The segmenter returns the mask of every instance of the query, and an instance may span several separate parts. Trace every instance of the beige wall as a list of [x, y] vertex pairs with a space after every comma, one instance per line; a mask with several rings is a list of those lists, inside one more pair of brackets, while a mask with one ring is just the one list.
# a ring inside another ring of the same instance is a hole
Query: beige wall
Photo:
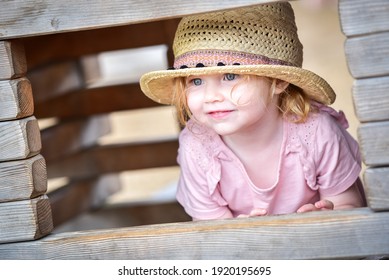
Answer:
[[304, 0], [300, 1], [291, 1], [292, 5], [295, 11], [297, 27], [300, 38], [304, 46], [304, 62], [303, 67], [312, 71], [318, 74], [329, 82], [337, 94], [337, 98], [332, 107], [338, 110], [343, 110], [348, 118], [350, 125], [349, 131], [356, 139], [356, 134], [358, 121], [355, 115], [351, 92], [353, 80], [348, 70], [344, 50], [344, 43], [346, 38], [341, 31], [338, 13], [337, 1], [331, 0]]

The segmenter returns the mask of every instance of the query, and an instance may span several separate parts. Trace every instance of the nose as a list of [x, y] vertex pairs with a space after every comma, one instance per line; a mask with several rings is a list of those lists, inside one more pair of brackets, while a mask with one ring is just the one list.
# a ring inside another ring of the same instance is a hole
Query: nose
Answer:
[[224, 100], [224, 97], [222, 89], [220, 84], [219, 84], [214, 81], [208, 81], [206, 84], [205, 91], [204, 96], [205, 94], [204, 101], [208, 103], [216, 102], [220, 102]]

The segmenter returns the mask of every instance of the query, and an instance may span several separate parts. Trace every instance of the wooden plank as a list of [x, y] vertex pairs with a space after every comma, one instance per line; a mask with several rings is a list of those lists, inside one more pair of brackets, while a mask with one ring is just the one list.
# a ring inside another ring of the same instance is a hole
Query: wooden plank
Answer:
[[138, 84], [123, 84], [94, 88], [90, 88], [74, 91], [64, 95], [48, 100], [41, 102], [35, 104], [35, 117], [40, 118], [58, 117], [61, 118], [74, 118], [87, 117], [92, 115], [125, 110], [145, 108], [158, 106], [162, 106], [148, 98], [142, 93]]
[[348, 38], [345, 43], [345, 52], [350, 72], [354, 78], [364, 78], [369, 77], [389, 75], [389, 67], [388, 69], [389, 61], [389, 32], [383, 32], [385, 33], [371, 34], [361, 37]]
[[117, 173], [120, 184], [118, 191], [111, 195], [104, 201], [103, 208], [109, 208], [126, 207], [140, 204], [152, 204], [166, 202], [176, 201], [175, 194], [179, 178], [180, 168], [177, 164], [176, 166], [162, 167], [138, 170], [128, 171]]
[[389, 30], [389, 2], [386, 0], [341, 0], [339, 3], [339, 9], [340, 19], [342, 30], [346, 36], [352, 36], [371, 33], [380, 32]]
[[24, 78], [20, 78], [20, 79], [0, 81], [0, 121], [27, 117], [33, 115], [34, 108], [31, 85], [28, 79]]
[[33, 94], [35, 103], [41, 102], [48, 99], [65, 94], [71, 91], [78, 90], [85, 87], [83, 76], [82, 68], [79, 60], [73, 60], [69, 61], [63, 61], [47, 65], [29, 72], [28, 77], [31, 83], [33, 90]]
[[40, 197], [29, 200], [25, 200], [13, 202], [0, 203], [0, 243], [15, 242], [34, 240], [42, 237], [50, 233], [53, 229], [51, 215], [49, 199], [45, 195]]
[[[157, 209], [160, 207], [164, 208], [166, 203], [175, 202], [175, 183], [178, 177], [180, 167], [156, 168], [116, 173], [111, 173], [95, 178], [70, 182], [66, 182], [59, 187], [50, 192], [51, 189], [55, 187], [56, 180], [49, 180], [49, 195], [52, 208], [54, 228], [56, 232], [107, 228], [108, 225], [112, 227], [132, 226], [136, 225], [178, 221], [175, 217], [180, 218], [179, 221], [184, 221], [183, 216], [186, 216], [185, 221], [189, 220], [182, 207], [173, 205], [177, 210], [161, 213]], [[95, 220], [95, 222], [82, 223], [85, 219], [90, 220]], [[57, 227], [65, 222], [67, 223], [59, 230]], [[72, 205], [71, 209], [67, 205]], [[62, 210], [67, 208], [67, 212]]]
[[[182, 221], [190, 221], [189, 217], [177, 202], [168, 201], [150, 201], [142, 202], [131, 200], [124, 202], [106, 204], [107, 199], [113, 195], [116, 195], [122, 188], [141, 187], [139, 186], [124, 186], [119, 172], [102, 176], [95, 179], [89, 179], [73, 182], [52, 192], [48, 193], [51, 204], [54, 227], [56, 232], [63, 231], [74, 231], [106, 228], [110, 227], [114, 228], [118, 227]], [[86, 218], [89, 222], [83, 223]], [[71, 209], [67, 205], [72, 205]], [[67, 212], [62, 210], [67, 208]], [[61, 229], [57, 228], [61, 225]]]
[[0, 41], [0, 80], [17, 78], [26, 74], [27, 68], [24, 49], [22, 43], [16, 39], [11, 41]]
[[353, 87], [353, 96], [355, 107], [356, 114], [360, 122], [378, 121], [389, 120], [389, 75], [384, 77], [373, 78], [363, 79], [358, 79], [354, 80]]
[[[52, 162], [73, 153], [98, 145], [111, 145], [122, 144], [126, 145], [146, 140], [148, 141], [152, 140], [156, 141], [177, 136], [179, 132], [179, 128], [173, 116], [172, 107], [165, 106], [146, 110], [130, 110], [97, 115], [85, 119], [77, 120], [70, 120], [48, 128], [42, 131], [42, 153], [48, 162]], [[156, 124], [155, 119], [157, 118], [161, 121], [165, 121], [164, 125]]]
[[362, 156], [364, 163], [369, 166], [380, 166], [389, 164], [389, 155], [388, 151], [389, 143], [389, 121], [384, 121], [386, 122], [366, 123], [360, 125], [358, 129], [358, 139], [360, 144]]
[[5, 162], [0, 162], [0, 202], [29, 199], [37, 197], [45, 193], [47, 189], [47, 181], [46, 166], [44, 158], [40, 155], [24, 160]]
[[0, 257], [4, 259], [138, 259], [321, 259], [362, 258], [374, 255], [389, 255], [389, 212], [372, 212], [368, 207], [344, 211], [327, 211], [243, 219], [234, 219], [176, 223], [125, 228], [54, 234], [37, 241], [0, 245]]
[[156, 167], [173, 166], [177, 165], [176, 159], [178, 146], [178, 139], [166, 140], [166, 139], [159, 142], [147, 142], [130, 144], [102, 146], [95, 147], [66, 157], [54, 162], [48, 162], [47, 168], [48, 174], [48, 178], [63, 177], [80, 178], [95, 177], [104, 173], [117, 172], [121, 171]]
[[[48, 193], [51, 205], [54, 228], [76, 217], [81, 214], [94, 209], [100, 208], [108, 197], [120, 189], [119, 177], [115, 174], [108, 174], [100, 177], [71, 182], [67, 185]], [[68, 209], [65, 212], [64, 209]], [[68, 207], [70, 205], [73, 207]]]
[[27, 118], [11, 121], [0, 122], [0, 162], [3, 161], [23, 159], [30, 157], [39, 153], [41, 149], [41, 140], [39, 127], [36, 118], [33, 116]]
[[388, 166], [383, 168], [368, 168], [364, 173], [364, 180], [365, 184], [364, 184], [369, 207], [376, 211], [389, 210], [389, 170]]
[[191, 219], [185, 212], [180, 204], [174, 200], [170, 202], [158, 202], [143, 204], [121, 205], [117, 207], [96, 209], [93, 211], [87, 212], [55, 228], [54, 233], [93, 230], [97, 230], [124, 227], [130, 227], [142, 225], [146, 225], [177, 222], [189, 222]]
[[[171, 44], [179, 19], [169, 19], [169, 20], [139, 24], [120, 26], [75, 32], [71, 32], [23, 38], [26, 55], [27, 65], [30, 70], [49, 61], [72, 60], [87, 55], [97, 54], [101, 52], [142, 47], [163, 44]], [[145, 34], [153, 34], [150, 36]]]
[[41, 134], [42, 144], [42, 150], [41, 152], [47, 161], [51, 161], [92, 146], [96, 145], [99, 138], [104, 135], [108, 134], [110, 130], [110, 121], [108, 115], [99, 115], [101, 116], [96, 116], [85, 119], [71, 121], [59, 123], [58, 125], [42, 130]]
[[0, 12], [0, 39], [32, 36], [57, 33], [68, 31], [74, 31], [138, 23], [178, 17], [185, 15], [244, 6], [252, 5], [269, 2], [273, 2], [276, 0], [228, 0], [224, 1], [214, 0], [200, 0], [195, 2], [187, 0], [177, 2], [172, 0], [164, 1], [162, 6], [160, 0], [151, 0], [146, 3], [135, 0], [119, 0], [111, 1], [103, 5], [101, 2], [88, 2], [73, 0], [67, 1], [67, 6], [56, 0], [46, 0], [38, 3], [32, 0], [18, 0], [10, 2], [2, 2]]

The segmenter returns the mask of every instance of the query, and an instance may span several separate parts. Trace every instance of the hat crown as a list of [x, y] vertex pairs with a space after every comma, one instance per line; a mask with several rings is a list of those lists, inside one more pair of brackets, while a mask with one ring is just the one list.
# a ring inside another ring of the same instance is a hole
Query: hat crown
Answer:
[[284, 64], [298, 67], [302, 67], [302, 45], [298, 38], [294, 14], [291, 5], [286, 2], [284, 3], [275, 3], [218, 12], [184, 17], [178, 26], [175, 38], [173, 44], [173, 49], [176, 61], [182, 56], [188, 53], [204, 50], [211, 50], [226, 51], [253, 55], [267, 58], [272, 62], [269, 64]]

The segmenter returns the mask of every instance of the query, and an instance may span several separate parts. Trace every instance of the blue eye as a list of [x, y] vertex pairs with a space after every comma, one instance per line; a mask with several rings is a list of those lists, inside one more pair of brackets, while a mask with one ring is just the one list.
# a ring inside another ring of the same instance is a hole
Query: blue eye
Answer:
[[200, 86], [202, 84], [202, 80], [200, 78], [196, 78], [192, 80], [191, 83], [196, 86]]
[[228, 73], [224, 75], [224, 79], [230, 81], [234, 80], [236, 79], [238, 75], [236, 74], [230, 73]]

